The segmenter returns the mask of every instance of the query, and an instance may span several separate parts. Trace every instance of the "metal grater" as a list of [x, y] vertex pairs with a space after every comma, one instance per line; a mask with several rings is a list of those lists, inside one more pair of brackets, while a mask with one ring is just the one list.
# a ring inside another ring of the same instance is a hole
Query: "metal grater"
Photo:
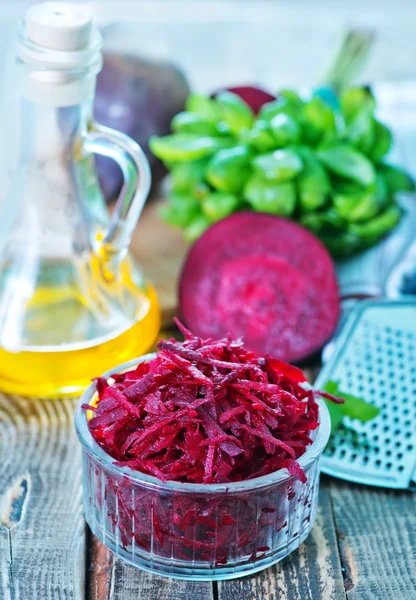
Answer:
[[330, 379], [339, 383], [341, 390], [359, 396], [380, 407], [381, 411], [377, 418], [367, 423], [345, 418], [346, 428], [340, 429], [332, 436], [322, 459], [322, 471], [327, 474], [358, 483], [400, 489], [415, 487], [416, 483], [416, 301], [367, 300], [358, 303], [351, 312], [337, 340], [331, 357], [320, 373], [315, 385], [318, 390]]

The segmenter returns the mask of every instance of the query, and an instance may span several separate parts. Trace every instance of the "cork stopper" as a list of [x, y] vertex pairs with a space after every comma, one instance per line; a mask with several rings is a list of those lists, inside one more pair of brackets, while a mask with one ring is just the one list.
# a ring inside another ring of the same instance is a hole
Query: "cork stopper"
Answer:
[[33, 43], [46, 49], [62, 51], [78, 51], [84, 49], [89, 45], [92, 33], [92, 13], [87, 6], [65, 2], [47, 2], [34, 5], [27, 10], [24, 21], [28, 38]]

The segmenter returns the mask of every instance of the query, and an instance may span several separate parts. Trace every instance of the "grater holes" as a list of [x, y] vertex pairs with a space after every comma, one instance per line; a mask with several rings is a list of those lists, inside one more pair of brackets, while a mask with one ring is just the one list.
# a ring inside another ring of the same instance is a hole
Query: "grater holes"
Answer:
[[[396, 316], [392, 317], [393, 322], [388, 323], [387, 316], [365, 312], [369, 316], [365, 323], [364, 317], [352, 333], [350, 343], [346, 347], [342, 362], [335, 370], [331, 378], [339, 380], [341, 388], [376, 405], [382, 410], [376, 420], [365, 423], [347, 420], [347, 424], [352, 430], [351, 435], [345, 431], [340, 432], [343, 438], [343, 448], [337, 437], [336, 459], [343, 457], [343, 462], [361, 466], [363, 481], [366, 473], [374, 472], [379, 477], [386, 476], [400, 478], [403, 471], [407, 473], [407, 463], [413, 453], [416, 457], [416, 444], [412, 441], [415, 434], [413, 424], [416, 419], [416, 362], [413, 350], [416, 346], [414, 333], [408, 336], [406, 329], [411, 319], [396, 322], [403, 323], [404, 329], [400, 330], [394, 322]], [[347, 452], [339, 454], [344, 447]]]

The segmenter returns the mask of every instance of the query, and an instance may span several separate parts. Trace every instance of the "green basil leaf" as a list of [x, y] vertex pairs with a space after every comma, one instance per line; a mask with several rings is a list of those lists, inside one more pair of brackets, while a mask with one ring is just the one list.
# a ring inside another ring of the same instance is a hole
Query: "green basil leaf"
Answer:
[[233, 213], [239, 207], [239, 199], [236, 195], [222, 192], [212, 192], [202, 201], [202, 208], [203, 212], [211, 222], [215, 222]]
[[[339, 385], [335, 382], [329, 380], [324, 387], [325, 391], [336, 396], [344, 399], [344, 403], [336, 405], [341, 408], [342, 415], [365, 422], [374, 419], [380, 413], [380, 409], [376, 406], [367, 402], [363, 399], [344, 392], [339, 389]], [[329, 400], [326, 404], [335, 404]]]
[[330, 415], [331, 425], [331, 435], [335, 433], [342, 423], [342, 420], [344, 416], [342, 409], [342, 405], [333, 402], [325, 399], [325, 403], [328, 409]]
[[344, 230], [346, 225], [345, 220], [333, 209], [330, 208], [324, 211], [320, 211], [310, 212], [301, 216], [300, 221], [303, 226], [319, 236], [322, 234], [327, 234], [336, 233], [338, 234]]
[[243, 145], [239, 145], [234, 147], [218, 151], [208, 165], [207, 170], [205, 175], [208, 182], [216, 189], [223, 192], [238, 192], [242, 189], [250, 174], [251, 170], [250, 164], [251, 152], [247, 146]]
[[328, 136], [335, 132], [336, 128], [334, 112], [331, 107], [318, 96], [314, 96], [310, 101], [304, 104], [302, 112], [302, 127], [303, 139], [309, 144], [316, 145], [324, 136]]
[[174, 132], [193, 133], [204, 135], [217, 135], [217, 129], [215, 124], [206, 120], [198, 114], [190, 112], [181, 112], [175, 115], [171, 123], [171, 128]]
[[186, 110], [190, 112], [194, 113], [203, 119], [212, 123], [217, 123], [221, 118], [221, 112], [219, 108], [214, 100], [208, 97], [202, 95], [196, 94], [190, 94], [186, 101]]
[[149, 146], [154, 155], [164, 161], [169, 163], [179, 161], [187, 161], [200, 159], [211, 155], [222, 148], [229, 147], [232, 143], [232, 139], [199, 135], [195, 133], [178, 133], [162, 137], [152, 136], [149, 141]]
[[200, 214], [191, 221], [184, 230], [184, 236], [187, 241], [193, 242], [200, 237], [211, 224], [210, 220], [205, 214]]
[[292, 150], [278, 150], [274, 152], [257, 156], [252, 162], [254, 169], [264, 178], [270, 180], [275, 180], [281, 182], [292, 179], [302, 170], [303, 166], [302, 160], [298, 154]]
[[376, 103], [374, 97], [368, 88], [360, 87], [355, 88], [350, 88], [342, 92], [340, 98], [341, 110], [347, 122], [349, 122], [355, 117], [356, 117], [359, 111], [363, 110], [368, 113], [373, 114], [376, 107]]
[[384, 210], [381, 214], [368, 221], [361, 223], [357, 223], [351, 224], [349, 228], [352, 233], [356, 234], [359, 238], [365, 242], [373, 242], [383, 237], [398, 224], [402, 215], [401, 209], [397, 205], [393, 205]]
[[348, 195], [336, 194], [333, 200], [335, 209], [345, 220], [351, 223], [365, 221], [371, 219], [376, 216], [380, 209], [380, 204], [375, 193], [369, 192], [365, 193]]
[[270, 121], [270, 128], [275, 139], [275, 147], [281, 148], [299, 141], [300, 135], [300, 128], [297, 122], [287, 114], [281, 113], [273, 117]]
[[174, 191], [187, 191], [192, 192], [196, 185], [200, 183], [204, 180], [205, 172], [208, 163], [206, 159], [201, 160], [175, 163], [171, 169], [170, 173], [173, 185]]
[[196, 198], [188, 194], [171, 192], [168, 202], [160, 208], [159, 213], [162, 219], [169, 224], [176, 227], [185, 227], [201, 214], [200, 203]]
[[317, 152], [317, 157], [325, 167], [335, 174], [346, 178], [356, 182], [364, 186], [369, 186], [375, 182], [375, 171], [373, 166], [367, 158], [357, 151], [347, 145], [339, 144], [332, 144], [320, 147]]
[[251, 128], [254, 120], [254, 115], [251, 109], [238, 95], [227, 91], [225, 91], [218, 94], [215, 99], [217, 105], [221, 111], [222, 117], [229, 127], [231, 132], [234, 134], [239, 134], [241, 130]]
[[374, 119], [374, 138], [373, 143], [368, 154], [372, 161], [376, 163], [380, 161], [389, 151], [391, 147], [392, 143], [392, 133], [385, 125]]
[[303, 170], [298, 177], [297, 184], [300, 208], [306, 211], [313, 211], [321, 207], [325, 204], [331, 188], [330, 180], [325, 170], [316, 158], [314, 153], [308, 148], [297, 148], [303, 162]]
[[375, 142], [375, 121], [372, 115], [367, 112], [368, 111], [361, 110], [352, 120], [347, 129], [347, 138], [352, 145], [364, 154], [367, 155], [370, 151]]
[[377, 168], [380, 173], [384, 178], [387, 186], [391, 194], [403, 191], [415, 191], [415, 183], [408, 173], [407, 173], [402, 169], [396, 166], [385, 164], [380, 164]]
[[282, 96], [275, 100], [267, 103], [262, 106], [259, 113], [259, 118], [263, 120], [269, 121], [279, 114], [286, 114], [290, 116], [295, 120], [299, 118], [299, 111], [301, 107], [297, 103], [286, 97]]
[[335, 233], [322, 233], [320, 232], [317, 234], [319, 238], [326, 247], [333, 257], [341, 260], [350, 256], [360, 249], [361, 241], [358, 236], [350, 231], [344, 231]]
[[296, 204], [296, 190], [294, 184], [285, 182], [283, 183], [265, 180], [261, 175], [255, 174], [249, 180], [244, 190], [244, 196], [254, 210], [284, 216], [289, 216], [293, 214]]
[[253, 126], [249, 131], [245, 130], [241, 141], [244, 141], [256, 150], [262, 153], [267, 152], [276, 148], [276, 141], [272, 133], [268, 122], [261, 119], [257, 119]]

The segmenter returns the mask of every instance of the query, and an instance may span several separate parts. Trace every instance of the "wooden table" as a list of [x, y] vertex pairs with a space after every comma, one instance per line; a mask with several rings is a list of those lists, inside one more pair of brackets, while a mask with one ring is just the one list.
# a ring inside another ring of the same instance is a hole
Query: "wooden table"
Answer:
[[[290, 557], [260, 574], [233, 581], [214, 583], [191, 583], [154, 576], [124, 564], [94, 538], [85, 525], [82, 506], [82, 477], [80, 449], [73, 426], [74, 400], [34, 400], [0, 395], [0, 600], [286, 600], [416, 600], [416, 496], [409, 492], [396, 492], [354, 485], [326, 477], [322, 481], [318, 516], [310, 537]], [[146, 273], [156, 283], [164, 308], [165, 321], [169, 323], [175, 311], [175, 281], [186, 247], [174, 231], [157, 222], [158, 236], [154, 232], [156, 209], [154, 204], [147, 208], [140, 222], [132, 246]], [[309, 379], [313, 379], [319, 369], [315, 366], [308, 369]]]
[[192, 583], [155, 576], [126, 565], [103, 546], [89, 531], [83, 520], [80, 449], [73, 427], [74, 400], [32, 400], [0, 395], [0, 489], [3, 493], [0, 511], [0, 599], [8, 600], [264, 600], [416, 600], [416, 496], [409, 492], [396, 492], [358, 486], [323, 477], [317, 520], [310, 536], [291, 556], [275, 566], [251, 577], [220, 583]]

